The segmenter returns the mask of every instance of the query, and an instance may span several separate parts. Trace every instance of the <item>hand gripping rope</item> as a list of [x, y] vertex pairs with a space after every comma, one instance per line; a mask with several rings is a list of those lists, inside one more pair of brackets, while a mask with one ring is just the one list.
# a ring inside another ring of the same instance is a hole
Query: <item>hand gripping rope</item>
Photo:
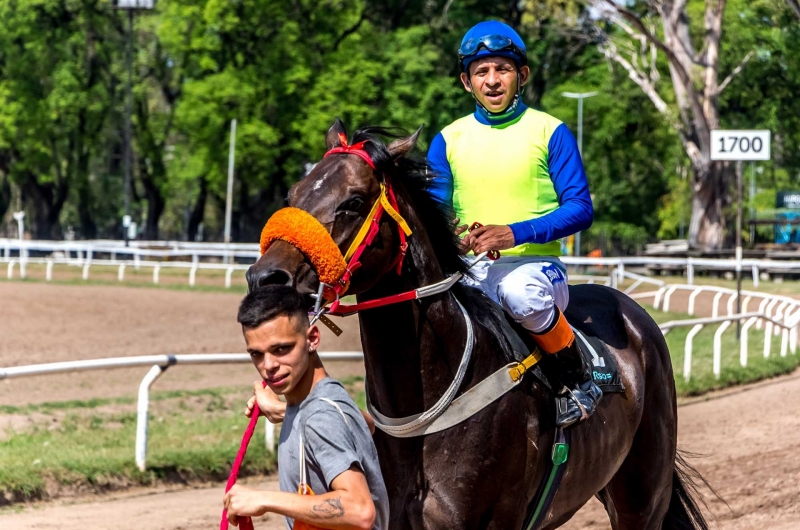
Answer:
[[[256, 402], [248, 425], [243, 436], [241, 444], [235, 459], [227, 482], [225, 491], [226, 493], [232, 488], [236, 481], [250, 441], [254, 433], [260, 414], [260, 410]], [[239, 530], [254, 530], [252, 519], [247, 516], [237, 516]], [[220, 525], [220, 530], [228, 530], [229, 523], [226, 509], [223, 509]], [[266, 381], [262, 381], [263, 387], [266, 387]]]

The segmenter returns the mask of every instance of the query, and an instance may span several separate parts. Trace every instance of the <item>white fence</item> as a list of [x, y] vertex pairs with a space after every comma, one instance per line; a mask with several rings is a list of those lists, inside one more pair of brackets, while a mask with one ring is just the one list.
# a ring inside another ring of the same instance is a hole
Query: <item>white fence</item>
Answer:
[[[742, 291], [741, 312], [736, 314], [735, 305], [738, 296], [735, 290], [713, 286], [672, 284], [664, 285], [657, 290], [632, 294], [632, 298], [641, 300], [653, 297], [653, 307], [666, 312], [670, 310], [671, 298], [677, 291], [689, 291], [687, 314], [694, 316], [698, 297], [702, 295], [713, 295], [711, 303], [711, 317], [668, 322], [661, 325], [662, 332], [667, 333], [675, 327], [692, 327], [685, 340], [683, 376], [686, 381], [690, 380], [694, 337], [707, 325], [720, 324], [714, 335], [713, 370], [715, 377], [719, 378], [721, 371], [721, 335], [734, 323], [738, 321], [742, 325], [740, 345], [740, 365], [747, 367], [748, 347], [748, 331], [755, 325], [758, 330], [764, 328], [764, 345], [763, 354], [765, 358], [770, 356], [772, 335], [781, 335], [781, 346], [780, 355], [784, 357], [790, 352], [796, 354], [800, 324], [800, 301], [789, 297], [762, 292], [750, 291]], [[725, 296], [725, 316], [720, 316], [720, 306]], [[752, 302], [758, 303], [757, 311], [747, 312]]]
[[[0, 238], [0, 262], [10, 263], [15, 257], [24, 270], [25, 262], [34, 262], [28, 257], [33, 253], [45, 254], [54, 259], [54, 263], [64, 263], [85, 267], [87, 262], [102, 263], [95, 256], [108, 255], [103, 264], [119, 265], [123, 262], [138, 269], [142, 266], [155, 267], [158, 262], [163, 267], [168, 260], [171, 266], [196, 270], [203, 268], [203, 262], [240, 263], [234, 270], [245, 268], [259, 257], [259, 245], [255, 243], [201, 243], [170, 241], [131, 241], [127, 248], [122, 241], [113, 240], [59, 241], [40, 241]], [[563, 256], [562, 261], [568, 265], [601, 267], [609, 273], [602, 278], [593, 277], [590, 281], [602, 281], [614, 287], [618, 278], [632, 277], [625, 267], [671, 267], [685, 274], [688, 285], [693, 285], [695, 272], [699, 270], [736, 271], [737, 261], [733, 259], [679, 258], [647, 257], [594, 258]], [[761, 270], [800, 271], [800, 260], [763, 260], [743, 259], [741, 263], [742, 271], [750, 271], [755, 286], [758, 287]], [[88, 277], [88, 268], [84, 276]], [[646, 278], [638, 275], [638, 279]]]
[[[141, 366], [152, 366], [139, 385], [137, 408], [137, 420], [135, 450], [136, 463], [140, 470], [144, 471], [146, 467], [147, 437], [147, 429], [149, 417], [149, 391], [154, 382], [171, 366], [182, 365], [248, 363], [252, 362], [249, 354], [229, 354], [192, 354], [158, 355], [129, 357], [109, 358], [62, 362], [4, 368], [0, 368], [0, 380], [48, 374]], [[363, 359], [362, 352], [319, 352], [321, 359], [331, 361], [359, 361]], [[265, 442], [269, 451], [275, 450], [275, 426], [266, 421]]]

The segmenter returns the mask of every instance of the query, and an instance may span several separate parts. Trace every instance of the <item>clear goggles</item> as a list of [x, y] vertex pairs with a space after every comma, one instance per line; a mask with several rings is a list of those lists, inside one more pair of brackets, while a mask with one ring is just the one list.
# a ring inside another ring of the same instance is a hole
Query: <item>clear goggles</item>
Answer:
[[487, 35], [482, 37], [470, 39], [463, 43], [458, 52], [459, 62], [463, 61], [463, 59], [474, 55], [483, 47], [491, 52], [510, 51], [519, 57], [523, 65], [527, 63], [527, 55], [508, 37], [500, 35]]

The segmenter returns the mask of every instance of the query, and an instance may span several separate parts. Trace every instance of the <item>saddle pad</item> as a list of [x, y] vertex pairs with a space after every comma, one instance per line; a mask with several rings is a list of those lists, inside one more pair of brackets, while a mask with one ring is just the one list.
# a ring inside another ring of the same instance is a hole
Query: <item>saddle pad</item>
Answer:
[[600, 339], [594, 336], [588, 335], [573, 327], [574, 332], [579, 343], [579, 349], [591, 371], [594, 381], [604, 393], [623, 393], [625, 389], [622, 383], [616, 363], [606, 346]]

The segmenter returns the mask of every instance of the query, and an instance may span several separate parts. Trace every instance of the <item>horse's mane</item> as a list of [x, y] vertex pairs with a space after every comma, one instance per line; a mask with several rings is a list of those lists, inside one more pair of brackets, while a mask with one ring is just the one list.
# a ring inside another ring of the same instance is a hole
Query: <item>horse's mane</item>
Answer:
[[[382, 138], [392, 139], [407, 136], [404, 130], [370, 126], [357, 130], [353, 135], [351, 143], [366, 141], [364, 148], [372, 158], [379, 178], [389, 177], [394, 187], [401, 193], [405, 192], [417, 215], [425, 228], [436, 258], [443, 271], [447, 275], [458, 273], [469, 275], [468, 265], [462, 258], [459, 245], [459, 237], [455, 235], [452, 224], [455, 214], [449, 206], [435, 199], [429, 190], [434, 174], [424, 159], [413, 157], [400, 157], [393, 160]], [[497, 338], [502, 347], [502, 354], [509, 360], [514, 360], [514, 355], [507, 334], [513, 332], [506, 322], [502, 310], [480, 291], [457, 282], [451, 290], [468, 311], [477, 325], [482, 325]]]

